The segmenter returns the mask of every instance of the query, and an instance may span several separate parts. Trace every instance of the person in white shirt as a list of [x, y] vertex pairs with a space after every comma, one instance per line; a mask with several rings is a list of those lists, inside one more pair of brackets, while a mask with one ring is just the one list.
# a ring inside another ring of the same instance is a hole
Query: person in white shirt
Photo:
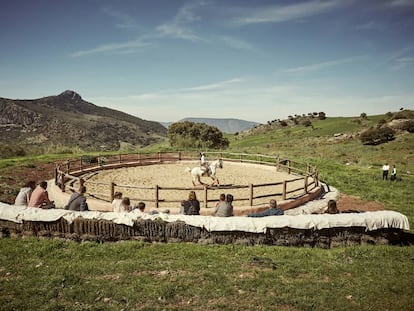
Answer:
[[36, 182], [34, 181], [28, 181], [20, 190], [17, 196], [16, 197], [14, 205], [24, 206], [28, 206], [29, 201], [30, 199], [30, 197], [33, 191], [36, 187]]
[[114, 212], [123, 212], [124, 210], [122, 206], [122, 193], [120, 192], [115, 192], [113, 201], [112, 202], [112, 208]]
[[387, 163], [383, 165], [382, 169], [383, 173], [382, 178], [384, 180], [388, 180], [388, 175], [390, 167], [388, 164], [389, 163]]

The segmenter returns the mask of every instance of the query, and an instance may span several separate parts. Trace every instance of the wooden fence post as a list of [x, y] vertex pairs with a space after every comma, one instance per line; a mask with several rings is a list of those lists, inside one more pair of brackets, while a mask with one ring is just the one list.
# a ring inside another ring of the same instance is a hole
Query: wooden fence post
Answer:
[[159, 186], [157, 185], [155, 185], [155, 207], [158, 208], [159, 206]]
[[181, 152], [178, 152], [178, 160], [181, 161], [182, 157]]
[[279, 155], [278, 154], [276, 161], [276, 167], [277, 171], [279, 171], [280, 159]]
[[252, 208], [253, 204], [253, 184], [250, 183], [249, 186], [250, 192], [249, 199], [249, 203]]
[[283, 188], [282, 199], [285, 200], [286, 200], [287, 183], [287, 182], [285, 179], [283, 182]]
[[319, 170], [315, 170], [314, 176], [315, 180], [315, 186], [319, 186], [318, 171]]
[[111, 188], [110, 190], [111, 204], [114, 199], [114, 193], [115, 193], [114, 191], [115, 187], [115, 183], [113, 182], [112, 181], [110, 186]]
[[287, 165], [288, 169], [288, 174], [290, 174], [291, 173], [290, 160], [286, 160]]
[[308, 191], [308, 176], [307, 174], [304, 178], [304, 191], [307, 195]]
[[123, 155], [119, 154], [119, 164], [123, 163], [122, 162], [122, 156]]
[[58, 182], [58, 168], [56, 164], [54, 172], [54, 180], [56, 186]]
[[207, 185], [204, 185], [204, 207], [207, 208], [208, 206], [208, 189]]
[[67, 161], [66, 165], [67, 163], [66, 174], [69, 174], [70, 168], [70, 162], [68, 159]]
[[64, 192], [65, 192], [65, 174], [62, 173], [61, 176], [61, 191]]

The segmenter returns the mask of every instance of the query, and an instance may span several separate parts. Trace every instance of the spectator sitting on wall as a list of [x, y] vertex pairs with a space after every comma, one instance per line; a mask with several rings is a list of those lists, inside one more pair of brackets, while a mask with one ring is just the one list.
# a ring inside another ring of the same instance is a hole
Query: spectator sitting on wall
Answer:
[[130, 199], [127, 197], [123, 197], [121, 203], [120, 208], [122, 212], [130, 212], [132, 209], [130, 202]]
[[228, 217], [233, 216], [233, 204], [232, 206], [233, 199], [233, 195], [229, 194], [228, 193], [226, 197], [225, 195], [225, 201], [220, 201], [217, 207], [215, 212], [215, 216], [222, 217]]
[[32, 180], [33, 181], [29, 181], [23, 185], [23, 186], [16, 197], [14, 205], [27, 206], [30, 200], [31, 195], [33, 191], [36, 187], [36, 182]]
[[145, 209], [146, 205], [144, 202], [140, 201], [138, 204], [134, 205], [133, 209], [131, 210], [134, 212], [138, 212], [145, 213]]
[[248, 217], [259, 217], [272, 216], [283, 215], [284, 213], [283, 209], [277, 208], [277, 204], [276, 200], [272, 199], [271, 199], [269, 203], [269, 209], [266, 210], [261, 212], [248, 214]]
[[353, 210], [351, 209], [339, 211], [338, 206], [337, 208], [337, 203], [336, 201], [331, 199], [331, 200], [328, 201], [328, 205], [327, 210], [323, 213], [327, 214], [331, 214], [348, 213], [363, 213], [364, 211], [357, 210]]
[[34, 190], [31, 195], [29, 200], [28, 207], [44, 208], [45, 209], [55, 208], [54, 202], [49, 199], [47, 188], [47, 183], [46, 181], [42, 181]]
[[198, 200], [197, 199], [195, 191], [190, 191], [188, 198], [188, 200], [184, 201], [183, 206], [185, 215], [199, 215], [200, 213], [200, 205]]
[[112, 202], [112, 208], [114, 212], [121, 212], [123, 211], [121, 207], [122, 201], [122, 193], [120, 192], [115, 192], [113, 201]]
[[65, 209], [69, 210], [78, 211], [88, 211], [88, 204], [87, 204], [85, 195], [86, 191], [86, 187], [84, 186], [80, 186], [78, 192], [73, 192], [66, 206], [65, 205]]

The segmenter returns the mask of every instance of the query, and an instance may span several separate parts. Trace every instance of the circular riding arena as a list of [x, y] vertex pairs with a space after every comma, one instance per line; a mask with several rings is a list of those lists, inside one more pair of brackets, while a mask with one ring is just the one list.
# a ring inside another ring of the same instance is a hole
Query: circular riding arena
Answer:
[[[108, 208], [105, 210], [110, 210], [110, 203], [115, 192], [121, 192], [124, 197], [129, 197], [133, 206], [140, 201], [145, 201], [148, 210], [160, 208], [162, 210], [168, 208], [171, 213], [178, 213], [182, 201], [187, 199], [190, 191], [195, 191], [201, 206], [201, 214], [211, 214], [221, 193], [232, 194], [235, 199], [233, 203], [236, 215], [238, 210], [251, 210], [257, 208], [262, 208], [267, 205], [270, 199], [276, 199], [280, 205], [287, 201], [291, 202], [303, 198], [318, 186], [316, 175], [306, 174], [293, 174], [290, 169], [285, 169], [290, 165], [283, 167], [272, 164], [260, 164], [223, 158], [223, 168], [218, 168], [216, 174], [219, 181], [219, 185], [210, 186], [213, 180], [209, 177], [201, 177], [202, 185], [193, 186], [191, 173], [187, 169], [200, 165], [198, 161], [190, 160], [168, 161], [164, 159], [159, 162], [141, 162], [136, 165], [130, 164], [118, 165], [112, 168], [110, 163], [93, 170], [84, 170], [76, 175], [84, 181], [91, 201], [92, 198], [107, 202]], [[72, 182], [73, 190], [78, 187], [79, 180]], [[286, 160], [282, 161], [286, 165]]]

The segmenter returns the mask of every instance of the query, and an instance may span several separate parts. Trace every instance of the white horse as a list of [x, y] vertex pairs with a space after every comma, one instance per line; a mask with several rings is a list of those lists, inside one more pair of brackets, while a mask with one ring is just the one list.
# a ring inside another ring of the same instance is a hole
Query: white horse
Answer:
[[211, 177], [213, 181], [211, 185], [215, 185], [214, 184], [216, 181], [219, 186], [219, 180], [216, 176], [216, 169], [219, 168], [223, 168], [223, 163], [221, 159], [219, 159], [210, 163], [207, 170], [205, 167], [199, 166], [192, 168], [192, 169], [188, 167], [186, 169], [187, 172], [191, 172], [192, 176], [192, 180], [194, 187], [196, 184], [196, 180], [200, 184], [205, 184], [201, 182], [201, 176], [206, 176]]

